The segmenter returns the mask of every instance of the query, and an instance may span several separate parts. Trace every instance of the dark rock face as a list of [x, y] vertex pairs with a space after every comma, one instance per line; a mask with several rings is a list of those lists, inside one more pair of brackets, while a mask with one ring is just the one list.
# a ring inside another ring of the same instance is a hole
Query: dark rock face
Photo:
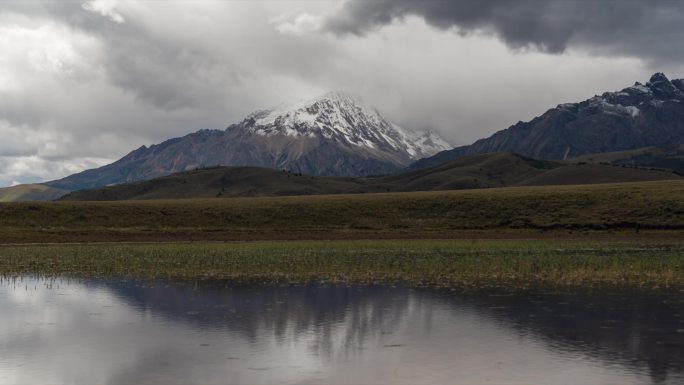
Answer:
[[287, 170], [308, 175], [347, 176], [364, 176], [390, 173], [405, 167], [413, 161], [449, 148], [445, 141], [430, 132], [418, 133], [398, 127], [382, 116], [376, 110], [345, 94], [333, 92], [313, 100], [270, 110], [257, 111], [239, 123], [232, 125], [225, 130], [203, 130], [149, 147], [141, 147], [112, 164], [79, 173], [46, 184], [52, 187], [74, 190], [145, 180], [206, 166], [253, 166]]
[[520, 122], [485, 139], [481, 139], [470, 145], [442, 152], [414, 163], [410, 168], [415, 169], [427, 167], [464, 156], [491, 152], [508, 151], [539, 159], [570, 159], [587, 154], [626, 150], [650, 146], [658, 146], [676, 143], [684, 143], [684, 80], [680, 79], [671, 81], [662, 73], [657, 73], [645, 84], [637, 83], [618, 92], [609, 92], [578, 103], [563, 104], [549, 110], [542, 115], [528, 122]]

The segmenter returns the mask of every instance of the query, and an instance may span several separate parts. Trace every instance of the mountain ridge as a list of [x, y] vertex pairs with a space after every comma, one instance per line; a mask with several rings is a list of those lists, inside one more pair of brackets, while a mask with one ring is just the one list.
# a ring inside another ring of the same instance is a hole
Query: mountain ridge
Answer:
[[637, 83], [619, 91], [604, 93], [577, 103], [560, 104], [527, 122], [519, 122], [486, 138], [478, 140], [472, 144], [441, 152], [413, 163], [408, 169], [420, 169], [468, 155], [502, 151], [509, 151], [534, 158], [556, 160], [571, 159], [590, 154], [619, 151], [684, 142], [684, 79], [669, 80], [663, 73], [655, 73], [646, 84]]

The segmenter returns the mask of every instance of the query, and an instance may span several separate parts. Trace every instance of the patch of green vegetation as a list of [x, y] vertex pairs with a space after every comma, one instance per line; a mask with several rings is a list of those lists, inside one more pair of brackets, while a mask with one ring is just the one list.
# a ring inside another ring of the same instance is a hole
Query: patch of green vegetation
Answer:
[[500, 240], [456, 241], [415, 240], [411, 241], [301, 241], [279, 242], [123, 245], [78, 245], [10, 246], [0, 247], [0, 274], [6, 276], [34, 275], [41, 276], [142, 278], [161, 279], [225, 279], [237, 282], [301, 283], [313, 281], [336, 282], [392, 282], [434, 286], [512, 284], [521, 286], [539, 283], [571, 285], [634, 285], [658, 287], [684, 284], [684, 241], [630, 241], [616, 242]]

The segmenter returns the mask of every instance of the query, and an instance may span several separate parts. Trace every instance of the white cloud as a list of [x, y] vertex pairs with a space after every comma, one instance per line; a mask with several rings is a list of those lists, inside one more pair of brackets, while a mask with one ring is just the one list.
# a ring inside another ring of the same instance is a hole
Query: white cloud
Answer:
[[112, 159], [88, 158], [81, 158], [74, 160], [65, 160], [57, 162], [42, 158], [38, 156], [33, 155], [29, 156], [5, 157], [0, 156], [0, 168], [3, 172], [0, 175], [0, 187], [26, 183], [33, 183], [61, 177], [69, 175], [87, 168], [98, 167], [110, 162]]
[[99, 14], [108, 18], [112, 21], [116, 23], [124, 23], [125, 21], [124, 17], [116, 10], [118, 1], [114, 0], [91, 0], [87, 2], [82, 4], [83, 9], [95, 13]]
[[300, 36], [319, 31], [323, 28], [324, 19], [320, 16], [313, 15], [306, 13], [298, 14], [294, 18], [285, 14], [271, 20], [276, 25], [276, 29], [280, 32]]
[[20, 24], [8, 23], [0, 24], [0, 51], [3, 55], [0, 59], [0, 91], [22, 91], [33, 87], [48, 86], [45, 82], [63, 79], [77, 81], [85, 81], [97, 75], [99, 70], [98, 63], [101, 58], [101, 48], [97, 39], [82, 31], [75, 30], [64, 24], [48, 20], [37, 20], [37, 22]]

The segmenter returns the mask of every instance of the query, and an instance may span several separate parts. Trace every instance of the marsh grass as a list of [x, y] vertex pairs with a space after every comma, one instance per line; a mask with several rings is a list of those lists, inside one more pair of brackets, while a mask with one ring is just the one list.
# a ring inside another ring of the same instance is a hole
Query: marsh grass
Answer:
[[664, 287], [684, 284], [684, 241], [631, 241], [615, 242], [488, 240], [471, 241], [401, 240], [377, 241], [288, 241], [241, 243], [154, 244], [140, 245], [57, 245], [0, 247], [0, 275], [7, 277], [29, 275], [48, 277], [99, 277], [185, 280], [224, 279], [239, 282], [296, 283], [319, 282], [406, 283], [412, 285], [448, 286], [507, 284], [531, 285], [536, 283], [570, 285], [629, 285]]

